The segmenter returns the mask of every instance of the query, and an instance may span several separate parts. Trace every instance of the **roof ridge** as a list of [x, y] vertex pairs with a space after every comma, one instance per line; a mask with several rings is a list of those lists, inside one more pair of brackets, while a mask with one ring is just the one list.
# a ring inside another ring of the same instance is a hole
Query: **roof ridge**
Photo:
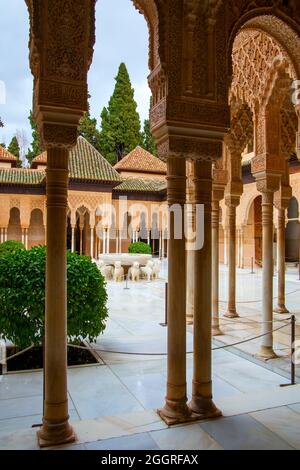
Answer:
[[0, 159], [3, 158], [10, 160], [17, 161], [18, 159], [17, 157], [10, 152], [6, 148], [1, 145], [0, 146]]

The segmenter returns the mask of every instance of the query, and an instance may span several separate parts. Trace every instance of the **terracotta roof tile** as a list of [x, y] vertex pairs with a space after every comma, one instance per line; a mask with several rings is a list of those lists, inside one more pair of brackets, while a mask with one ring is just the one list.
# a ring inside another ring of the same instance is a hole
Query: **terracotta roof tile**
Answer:
[[18, 160], [17, 158], [0, 145], [0, 160], [3, 161], [10, 161], [14, 162]]
[[128, 171], [146, 173], [167, 174], [167, 168], [166, 164], [158, 158], [154, 156], [150, 153], [142, 148], [143, 147], [138, 146], [131, 152], [116, 164], [114, 168], [119, 171]]
[[129, 178], [125, 180], [121, 184], [114, 188], [114, 191], [121, 192], [160, 192], [166, 189], [167, 185], [166, 181], [162, 181], [155, 179], [149, 180], [143, 179]]
[[44, 180], [46, 175], [45, 171], [20, 168], [16, 168], [10, 169], [0, 168], [0, 184], [13, 185], [40, 185]]

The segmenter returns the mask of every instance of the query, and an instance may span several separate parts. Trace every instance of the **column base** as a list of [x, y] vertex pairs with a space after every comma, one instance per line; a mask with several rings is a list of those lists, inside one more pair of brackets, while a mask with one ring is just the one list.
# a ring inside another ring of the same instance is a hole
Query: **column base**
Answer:
[[267, 360], [274, 359], [278, 358], [277, 354], [274, 351], [272, 347], [262, 346], [261, 346], [257, 354], [255, 355], [257, 358]]
[[274, 309], [274, 312], [280, 314], [288, 314], [290, 313], [288, 309], [284, 306], [286, 305], [281, 305], [283, 306], [279, 306]]
[[220, 336], [224, 335], [224, 334], [220, 328], [219, 326], [213, 326], [212, 329], [212, 335], [213, 337]]
[[217, 418], [222, 416], [222, 412], [217, 408], [212, 399], [213, 398], [199, 397], [193, 397], [191, 403], [190, 401], [189, 408], [190, 408], [192, 413], [198, 417], [198, 421], [200, 419], [212, 419]]
[[45, 448], [52, 447], [60, 445], [74, 443], [76, 440], [76, 436], [73, 429], [68, 422], [61, 424], [57, 424], [53, 425], [45, 422], [44, 423], [40, 431], [37, 432], [37, 436], [38, 442], [40, 448]]
[[229, 311], [225, 313], [224, 316], [226, 318], [234, 319], [236, 318], [240, 318], [240, 315], [235, 311]]
[[186, 423], [193, 420], [191, 412], [188, 407], [186, 402], [179, 402], [175, 401], [167, 400], [164, 408], [157, 410], [157, 412], [161, 419], [169, 426]]

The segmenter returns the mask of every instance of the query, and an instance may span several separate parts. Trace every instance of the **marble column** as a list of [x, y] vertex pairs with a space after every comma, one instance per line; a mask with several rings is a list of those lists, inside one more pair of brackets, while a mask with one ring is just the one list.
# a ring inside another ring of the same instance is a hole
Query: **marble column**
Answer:
[[218, 336], [223, 334], [220, 328], [219, 307], [219, 237], [220, 215], [220, 199], [217, 197], [216, 192], [213, 192], [212, 213], [212, 311], [212, 336]]
[[103, 246], [102, 248], [103, 254], [106, 254], [106, 229], [103, 228], [103, 241], [102, 239]]
[[107, 236], [106, 240], [107, 244], [106, 253], [109, 254], [110, 254], [110, 230], [108, 227], [107, 232]]
[[4, 229], [0, 227], [0, 243], [3, 243], [3, 231]]
[[187, 309], [186, 314], [187, 320], [187, 324], [193, 324], [194, 314], [194, 300], [195, 284], [194, 280], [195, 264], [195, 252], [192, 250], [186, 252], [186, 257], [187, 279], [187, 286], [186, 290], [187, 302]]
[[46, 272], [46, 298], [44, 368], [44, 408], [43, 425], [38, 434], [39, 443], [41, 447], [67, 443], [75, 441], [75, 436], [72, 428], [69, 423], [67, 381], [67, 300], [66, 243], [67, 217], [68, 177], [68, 150], [60, 148], [48, 149], [46, 187], [47, 209], [47, 249]]
[[229, 227], [225, 226], [224, 231], [224, 265], [227, 266], [228, 264], [228, 228]]
[[212, 163], [203, 161], [194, 161], [195, 204], [204, 204], [204, 245], [202, 249], [195, 251], [195, 269], [194, 273], [195, 283], [194, 311], [194, 359], [193, 382], [192, 400], [189, 406], [192, 412], [203, 419], [220, 416], [221, 413], [214, 404], [212, 394]]
[[226, 199], [228, 222], [228, 237], [229, 235], [228, 244], [228, 304], [227, 311], [224, 316], [228, 318], [238, 318], [239, 316], [236, 310], [236, 209], [239, 204], [240, 198], [236, 196], [227, 196]]
[[94, 258], [94, 226], [92, 227], [90, 227], [90, 255], [93, 260]]
[[240, 264], [240, 268], [243, 269], [244, 269], [245, 264], [244, 263], [244, 245], [245, 241], [244, 234], [244, 228], [243, 226], [240, 230]]
[[289, 312], [285, 305], [285, 278], [286, 274], [285, 253], [285, 243], [286, 221], [285, 217], [286, 215], [286, 208], [279, 206], [277, 209], [278, 224], [277, 231], [277, 249], [278, 257], [277, 261], [278, 281], [278, 304], [274, 312], [282, 314], [288, 314]]
[[169, 209], [174, 205], [181, 206], [182, 212], [181, 217], [182, 221], [178, 221], [174, 212], [170, 210], [170, 232], [169, 249], [168, 272], [168, 336], [167, 347], [168, 351], [167, 368], [167, 388], [165, 407], [159, 411], [159, 415], [169, 425], [188, 421], [190, 417], [190, 411], [187, 405], [186, 360], [186, 273], [185, 250], [185, 238], [184, 236], [179, 239], [175, 238], [175, 225], [180, 224], [184, 234], [184, 207], [186, 199], [186, 166], [184, 158], [169, 156], [167, 167], [167, 188]]
[[27, 251], [29, 246], [28, 239], [28, 230], [27, 226], [24, 230], [24, 244]]
[[83, 255], [83, 235], [84, 225], [82, 224], [81, 223], [79, 227], [80, 231], [80, 255]]
[[75, 227], [73, 224], [71, 227], [71, 250], [73, 254], [75, 251]]
[[264, 191], [262, 194], [262, 214], [263, 236], [263, 245], [262, 262], [263, 266], [262, 283], [263, 300], [262, 311], [262, 319], [263, 323], [262, 328], [262, 334], [264, 335], [258, 355], [266, 359], [271, 359], [277, 357], [273, 349], [273, 322], [273, 267], [273, 214], [274, 192], [268, 191]]
[[119, 232], [116, 228], [116, 254], [120, 253], [119, 252]]

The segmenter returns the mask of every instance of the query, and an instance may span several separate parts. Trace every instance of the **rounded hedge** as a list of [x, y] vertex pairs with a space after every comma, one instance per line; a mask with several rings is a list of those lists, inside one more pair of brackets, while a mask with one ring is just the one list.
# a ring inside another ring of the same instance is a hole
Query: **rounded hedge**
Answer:
[[[23, 348], [32, 344], [37, 345], [41, 343], [44, 333], [45, 303], [45, 281], [46, 247], [37, 247], [30, 250], [19, 251], [0, 258], [0, 331], [3, 338], [12, 342], [15, 346]], [[68, 251], [67, 256], [67, 274], [68, 298], [67, 302], [68, 316], [68, 336], [70, 341], [78, 342], [86, 338], [93, 342], [104, 331], [108, 314], [107, 305], [107, 296], [104, 279], [97, 267], [89, 258]]]
[[151, 246], [143, 242], [136, 242], [129, 245], [128, 252], [131, 254], [145, 254], [150, 255], [152, 254], [152, 250]]
[[24, 244], [18, 241], [12, 240], [10, 240], [0, 244], [0, 257], [6, 256], [7, 255], [21, 250], [25, 250], [25, 248]]

